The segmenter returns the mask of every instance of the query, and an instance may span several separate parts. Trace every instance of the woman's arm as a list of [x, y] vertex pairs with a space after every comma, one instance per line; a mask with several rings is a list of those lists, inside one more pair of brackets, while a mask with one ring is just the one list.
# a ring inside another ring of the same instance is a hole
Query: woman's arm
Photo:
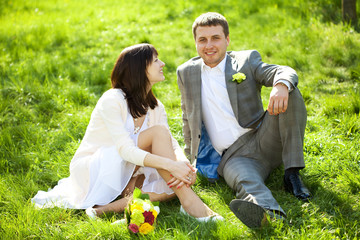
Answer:
[[100, 114], [100, 116], [104, 123], [118, 151], [121, 158], [134, 164], [140, 166], [144, 166], [143, 162], [148, 152], [141, 149], [136, 146], [125, 126], [126, 117], [128, 113], [127, 112], [127, 103], [122, 94], [122, 91], [117, 89], [113, 89], [106, 92], [100, 99], [98, 103], [98, 111]]
[[[174, 183], [173, 186], [177, 186], [179, 188], [185, 183], [191, 185], [192, 183], [193, 182], [188, 179], [188, 176], [192, 176], [195, 171], [195, 170], [189, 162], [179, 161], [175, 161], [149, 153], [150, 154], [147, 154], [144, 160], [144, 165], [153, 168], [165, 170], [172, 174], [173, 177], [179, 180], [179, 182], [178, 183]], [[184, 182], [184, 183], [179, 186], [180, 182]], [[170, 182], [174, 182], [176, 181], [172, 181]]]

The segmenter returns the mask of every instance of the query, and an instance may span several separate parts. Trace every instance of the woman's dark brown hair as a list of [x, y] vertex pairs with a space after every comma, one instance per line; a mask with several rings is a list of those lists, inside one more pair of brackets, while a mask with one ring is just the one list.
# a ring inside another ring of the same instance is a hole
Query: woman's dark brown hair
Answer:
[[154, 109], [157, 105], [157, 101], [151, 89], [148, 89], [151, 87], [150, 82], [147, 76], [146, 68], [152, 63], [153, 57], [158, 55], [156, 50], [151, 44], [139, 44], [125, 48], [120, 54], [114, 67], [111, 76], [112, 88], [120, 88], [125, 94], [125, 98], [127, 101], [128, 107], [133, 118], [137, 118], [146, 114], [148, 108]]

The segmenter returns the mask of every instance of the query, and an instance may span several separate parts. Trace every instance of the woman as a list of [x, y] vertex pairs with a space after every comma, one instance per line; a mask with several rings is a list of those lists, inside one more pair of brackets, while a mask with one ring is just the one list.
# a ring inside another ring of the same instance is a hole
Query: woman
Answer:
[[152, 201], [164, 201], [170, 199], [176, 195], [181, 203], [181, 212], [187, 213], [201, 221], [214, 220], [222, 220], [222, 217], [210, 210], [193, 191], [190, 187], [195, 181], [196, 177], [195, 171], [186, 158], [178, 144], [169, 131], [164, 106], [154, 96], [151, 89], [154, 84], [165, 79], [163, 72], [164, 63], [157, 58], [158, 53], [151, 44], [140, 44], [126, 48], [122, 51], [113, 69], [111, 76], [112, 89], [105, 92], [99, 100], [93, 112], [84, 137], [70, 164], [70, 176], [59, 181], [57, 186], [48, 192], [39, 191], [32, 201], [37, 207], [50, 207], [55, 206], [80, 209], [87, 209], [86, 212], [91, 218], [110, 211], [122, 212], [128, 203], [131, 193], [135, 187], [140, 187], [144, 193], [148, 193]]

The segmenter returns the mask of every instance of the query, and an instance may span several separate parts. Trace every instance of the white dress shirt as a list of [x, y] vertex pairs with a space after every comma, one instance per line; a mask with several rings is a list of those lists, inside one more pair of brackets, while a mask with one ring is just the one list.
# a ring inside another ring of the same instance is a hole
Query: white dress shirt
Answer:
[[242, 135], [249, 131], [250, 129], [241, 128], [234, 114], [230, 101], [225, 81], [225, 70], [226, 56], [216, 67], [212, 68], [202, 63], [201, 72], [202, 85], [201, 90], [202, 118], [214, 149], [222, 156], [223, 151], [227, 149]]

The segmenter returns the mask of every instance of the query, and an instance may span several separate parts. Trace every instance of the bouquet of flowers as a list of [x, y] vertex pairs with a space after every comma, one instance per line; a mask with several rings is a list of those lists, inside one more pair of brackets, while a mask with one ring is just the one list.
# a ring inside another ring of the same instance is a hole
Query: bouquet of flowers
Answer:
[[135, 189], [133, 194], [133, 198], [128, 207], [125, 211], [125, 215], [127, 220], [129, 230], [133, 233], [139, 233], [145, 235], [153, 231], [155, 227], [156, 223], [156, 219], [159, 213], [160, 213], [159, 202], [150, 202], [148, 194], [142, 194], [140, 189], [136, 188]]

